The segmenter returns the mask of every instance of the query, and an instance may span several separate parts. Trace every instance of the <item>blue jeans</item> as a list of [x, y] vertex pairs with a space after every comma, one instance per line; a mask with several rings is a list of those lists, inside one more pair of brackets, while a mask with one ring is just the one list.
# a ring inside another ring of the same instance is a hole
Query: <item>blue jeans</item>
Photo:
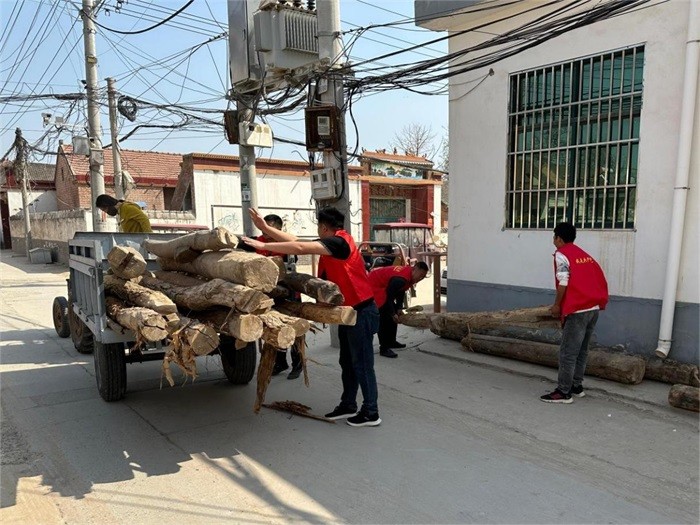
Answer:
[[362, 390], [363, 400], [362, 409], [369, 414], [373, 415], [378, 413], [377, 399], [378, 395], [374, 364], [373, 338], [378, 329], [379, 323], [379, 314], [376, 304], [373, 302], [357, 311], [357, 320], [354, 326], [339, 326], [340, 355], [339, 360], [343, 386], [343, 392], [341, 398], [341, 406], [351, 409], [357, 409], [357, 395], [358, 387]]
[[598, 319], [599, 310], [570, 314], [565, 318], [559, 355], [558, 389], [565, 394], [571, 393], [572, 386], [581, 386], [584, 376], [590, 339]]

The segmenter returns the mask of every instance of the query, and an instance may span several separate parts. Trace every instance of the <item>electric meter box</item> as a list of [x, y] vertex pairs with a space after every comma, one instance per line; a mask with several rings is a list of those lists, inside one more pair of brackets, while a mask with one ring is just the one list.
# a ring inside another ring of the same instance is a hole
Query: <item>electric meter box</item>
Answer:
[[273, 143], [273, 138], [271, 129], [268, 125], [251, 122], [239, 122], [239, 144], [243, 146], [258, 147], [272, 147]]
[[305, 112], [306, 138], [306, 147], [308, 151], [340, 151], [340, 132], [339, 111], [337, 107], [332, 105], [325, 106], [320, 106], [306, 107]]
[[323, 169], [310, 171], [312, 193], [312, 197], [316, 200], [324, 200], [337, 198], [338, 194], [336, 180], [336, 170], [332, 168]]

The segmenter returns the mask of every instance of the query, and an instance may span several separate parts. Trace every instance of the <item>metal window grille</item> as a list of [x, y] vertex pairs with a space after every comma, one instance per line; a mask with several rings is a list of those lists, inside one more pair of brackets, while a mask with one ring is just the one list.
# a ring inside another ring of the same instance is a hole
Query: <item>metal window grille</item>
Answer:
[[570, 221], [580, 229], [634, 229], [640, 124], [643, 84], [644, 45], [514, 74], [510, 76], [508, 175], [506, 206], [506, 227], [518, 229], [548, 229], [563, 221]]

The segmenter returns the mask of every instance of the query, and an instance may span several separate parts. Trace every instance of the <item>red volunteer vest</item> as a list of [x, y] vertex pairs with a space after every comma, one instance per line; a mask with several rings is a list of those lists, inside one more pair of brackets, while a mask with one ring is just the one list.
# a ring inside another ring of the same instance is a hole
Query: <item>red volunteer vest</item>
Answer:
[[412, 266], [389, 266], [377, 268], [371, 271], [368, 276], [374, 295], [375, 301], [380, 309], [386, 303], [387, 297], [387, 288], [391, 279], [395, 277], [399, 277], [404, 279], [408, 282], [402, 291], [406, 291], [411, 288], [412, 282]]
[[319, 276], [325, 275], [325, 279], [337, 284], [345, 300], [342, 306], [355, 306], [373, 297], [372, 288], [368, 279], [364, 261], [350, 234], [344, 230], [339, 230], [334, 234], [344, 239], [350, 247], [350, 255], [347, 259], [343, 260], [324, 255], [320, 257], [318, 271]]
[[[573, 243], [568, 243], [557, 250], [568, 258], [570, 267], [570, 277], [561, 307], [561, 316], [562, 320], [567, 316], [575, 312], [592, 308], [597, 306], [604, 311], [608, 301], [608, 288], [606, 279], [600, 266], [591, 256]], [[556, 280], [556, 260], [555, 262], [555, 282]]]
[[[278, 256], [283, 257], [286, 261], [286, 255], [284, 254], [277, 253], [267, 250], [261, 249], [257, 249], [254, 251], [258, 254], [268, 257], [274, 256]], [[264, 236], [262, 235], [261, 235], [256, 238], [256, 240], [263, 242], [268, 242]]]

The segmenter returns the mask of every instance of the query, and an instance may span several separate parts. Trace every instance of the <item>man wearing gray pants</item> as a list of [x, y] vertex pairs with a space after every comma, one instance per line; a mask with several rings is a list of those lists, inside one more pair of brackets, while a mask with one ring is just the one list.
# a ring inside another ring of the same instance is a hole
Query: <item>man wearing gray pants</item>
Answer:
[[552, 315], [561, 319], [563, 329], [559, 357], [558, 387], [552, 392], [540, 397], [542, 401], [550, 403], [572, 403], [572, 396], [585, 397], [582, 384], [585, 371], [589, 342], [597, 322], [600, 310], [604, 310], [608, 300], [607, 282], [600, 266], [590, 255], [574, 244], [576, 229], [571, 223], [563, 222], [555, 226], [553, 243], [557, 250], [554, 255], [556, 290], [555, 304], [551, 307]]

